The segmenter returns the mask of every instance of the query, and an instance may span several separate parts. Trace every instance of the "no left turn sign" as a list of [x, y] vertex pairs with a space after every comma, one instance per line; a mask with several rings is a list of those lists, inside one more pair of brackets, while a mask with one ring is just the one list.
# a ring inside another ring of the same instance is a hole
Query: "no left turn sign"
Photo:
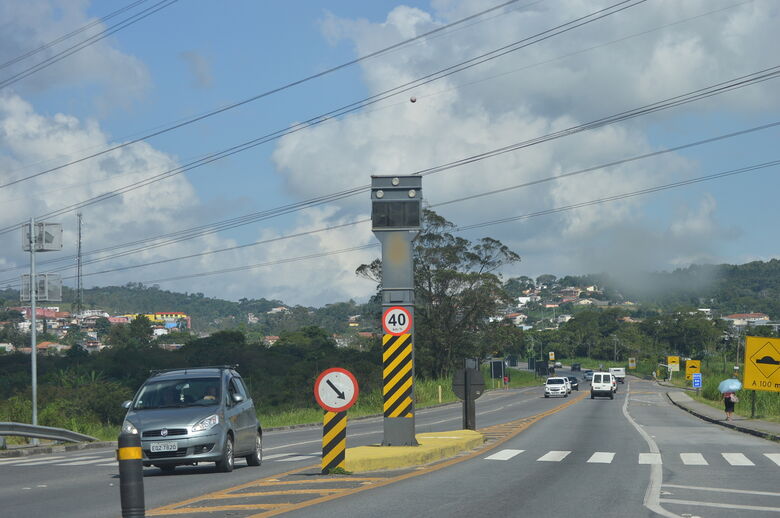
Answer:
[[397, 336], [408, 333], [412, 326], [412, 316], [409, 310], [401, 306], [389, 307], [384, 311], [382, 324], [386, 334]]

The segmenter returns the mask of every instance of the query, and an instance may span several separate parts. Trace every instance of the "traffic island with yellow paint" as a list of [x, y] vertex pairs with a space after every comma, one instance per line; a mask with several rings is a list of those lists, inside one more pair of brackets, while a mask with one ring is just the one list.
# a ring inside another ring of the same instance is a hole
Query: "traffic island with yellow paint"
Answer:
[[346, 448], [346, 470], [355, 473], [396, 469], [422, 465], [441, 460], [478, 447], [483, 444], [484, 438], [481, 433], [470, 430], [456, 430], [456, 431], [416, 434], [416, 439], [420, 446], [381, 446], [377, 445]]

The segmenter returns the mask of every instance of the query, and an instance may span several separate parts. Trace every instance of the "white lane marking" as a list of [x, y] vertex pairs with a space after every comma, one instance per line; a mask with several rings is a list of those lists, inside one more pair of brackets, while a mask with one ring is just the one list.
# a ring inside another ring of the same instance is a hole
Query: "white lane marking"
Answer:
[[680, 453], [680, 457], [684, 465], [698, 465], [705, 466], [709, 464], [705, 459], [702, 454], [698, 453]]
[[[648, 509], [655, 513], [668, 518], [680, 518], [680, 516], [663, 508], [660, 504], [660, 494], [663, 481], [663, 472], [661, 464], [651, 464], [650, 482], [647, 487], [643, 501], [643, 505]], [[628, 413], [628, 404], [630, 397], [625, 397], [622, 408], [622, 412], [625, 417], [645, 440], [651, 452], [657, 454], [660, 458], [660, 450], [654, 440]], [[627, 389], [629, 396], [631, 393], [631, 387], [633, 383], [629, 382]]]
[[5, 459], [0, 460], [0, 464], [5, 465], [10, 465], [24, 463], [43, 461], [47, 461], [64, 458], [64, 456], [53, 456], [51, 457], [37, 457], [33, 458], [27, 457], [21, 458], [17, 458], [5, 460]]
[[640, 453], [638, 459], [638, 464], [661, 465], [662, 461], [660, 453]]
[[542, 456], [536, 461], [549, 462], [559, 462], [571, 453], [571, 451], [559, 451], [553, 450]]
[[[45, 464], [58, 464], [61, 462], [71, 462], [81, 460], [91, 459], [95, 459], [97, 455], [87, 455], [89, 456], [75, 457], [50, 457], [47, 459], [27, 459], [24, 463], [20, 462], [14, 465], [17, 466], [41, 466]], [[105, 460], [105, 457], [98, 460]]]
[[118, 467], [118, 463], [119, 462], [115, 461], [111, 463], [96, 464], [96, 466], [105, 467], [114, 467], [114, 468]]
[[720, 453], [723, 457], [730, 465], [735, 466], [754, 466], [755, 464], [747, 458], [744, 454], [740, 453]]
[[615, 454], [614, 452], [596, 452], [586, 461], [589, 463], [600, 463], [609, 464], [613, 461]]
[[[319, 439], [300, 442], [296, 443], [291, 443], [275, 447], [269, 448], [264, 448], [264, 451], [269, 451], [287, 448], [303, 445], [309, 444], [322, 443], [322, 439], [320, 437]], [[349, 437], [353, 437], [371, 435], [379, 435], [384, 433], [383, 430], [379, 430], [375, 431], [362, 433], [350, 434], [349, 433]]]
[[664, 484], [664, 487], [705, 491], [724, 493], [746, 494], [766, 496], [780, 496], [780, 493], [775, 492], [771, 492], [751, 490], [746, 490], [722, 488], [703, 487], [697, 486], [691, 486], [671, 484]]
[[489, 456], [484, 458], [487, 460], [501, 460], [503, 461], [508, 460], [524, 452], [526, 450], [508, 449], [504, 449]]
[[776, 453], [765, 453], [764, 455], [772, 461], [779, 466], [780, 466], [780, 454]]
[[305, 460], [310, 460], [315, 457], [309, 456], [305, 456], [301, 455], [299, 456], [295, 456], [276, 460], [278, 461], [276, 462], [291, 462]]
[[710, 507], [745, 510], [757, 511], [780, 512], [780, 507], [757, 506], [741, 505], [730, 504], [715, 502], [704, 502], [689, 500], [668, 499], [664, 498], [659, 501], [665, 503]]
[[282, 453], [278, 454], [266, 455], [263, 456], [263, 460], [269, 460], [277, 458], [279, 458], [287, 456], [296, 455], [293, 453]]
[[94, 464], [106, 462], [112, 459], [109, 457], [107, 458], [100, 458], [96, 459], [86, 460], [71, 462], [56, 462], [52, 464], [60, 466], [76, 466]]

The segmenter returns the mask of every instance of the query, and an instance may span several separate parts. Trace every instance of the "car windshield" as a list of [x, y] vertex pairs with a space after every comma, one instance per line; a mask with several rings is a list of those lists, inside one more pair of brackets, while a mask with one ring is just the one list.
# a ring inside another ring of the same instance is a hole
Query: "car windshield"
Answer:
[[133, 409], [147, 409], [218, 405], [220, 398], [220, 387], [219, 378], [184, 378], [148, 382], [141, 389], [133, 405]]
[[547, 380], [547, 384], [563, 384], [564, 382], [564, 380], [559, 378], [555, 378], [553, 379], [549, 379]]

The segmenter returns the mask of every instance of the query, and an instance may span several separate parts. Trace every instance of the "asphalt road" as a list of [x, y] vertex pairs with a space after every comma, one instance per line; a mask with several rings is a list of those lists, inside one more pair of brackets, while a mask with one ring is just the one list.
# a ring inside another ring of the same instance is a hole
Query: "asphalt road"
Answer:
[[[0, 459], [0, 515], [4, 518], [55, 516], [59, 518], [92, 518], [115, 517], [121, 514], [120, 509], [118, 469], [113, 448], [88, 450], [22, 458]], [[216, 473], [212, 464], [178, 467], [173, 475], [167, 475], [155, 468], [145, 468], [144, 485], [147, 509], [178, 501], [300, 467], [320, 463], [321, 427], [311, 427], [265, 432], [264, 437], [264, 461], [260, 467], [250, 467], [238, 459], [233, 473]], [[519, 390], [486, 392], [477, 402], [477, 426], [482, 427], [505, 422], [538, 412], [546, 407], [561, 404], [567, 400], [545, 400], [540, 397], [541, 386]], [[460, 403], [420, 410], [416, 414], [416, 431], [420, 433], [460, 429], [462, 422]], [[348, 447], [380, 443], [382, 438], [382, 418], [348, 420]]]
[[[576, 516], [580, 517], [645, 516], [776, 516], [780, 509], [780, 445], [699, 420], [667, 402], [663, 389], [651, 383], [630, 378], [613, 400], [585, 398], [545, 417], [500, 445], [447, 467], [308, 507], [284, 514], [291, 517], [506, 516]], [[0, 460], [0, 516], [114, 517], [119, 515], [118, 478], [112, 450], [90, 450], [24, 460]], [[154, 467], [145, 470], [146, 506], [150, 509], [319, 462], [320, 429], [315, 427], [266, 433], [262, 467], [251, 468], [238, 461], [236, 471], [228, 474], [214, 473], [212, 465], [178, 468], [174, 475], [164, 475]], [[543, 398], [541, 386], [528, 389], [488, 392], [477, 403], [477, 425], [481, 428], [539, 414], [573, 400]], [[452, 430], [461, 427], [460, 406], [451, 405], [417, 412], [417, 432]], [[382, 419], [351, 420], [348, 427], [348, 447], [381, 442]]]
[[635, 379], [620, 386], [615, 400], [587, 398], [542, 420], [524, 432], [483, 455], [432, 473], [308, 508], [285, 514], [290, 517], [370, 516], [374, 517], [519, 516], [636, 517], [653, 516], [684, 517], [756, 517], [780, 513], [780, 445], [698, 420], [670, 404], [660, 387]]

